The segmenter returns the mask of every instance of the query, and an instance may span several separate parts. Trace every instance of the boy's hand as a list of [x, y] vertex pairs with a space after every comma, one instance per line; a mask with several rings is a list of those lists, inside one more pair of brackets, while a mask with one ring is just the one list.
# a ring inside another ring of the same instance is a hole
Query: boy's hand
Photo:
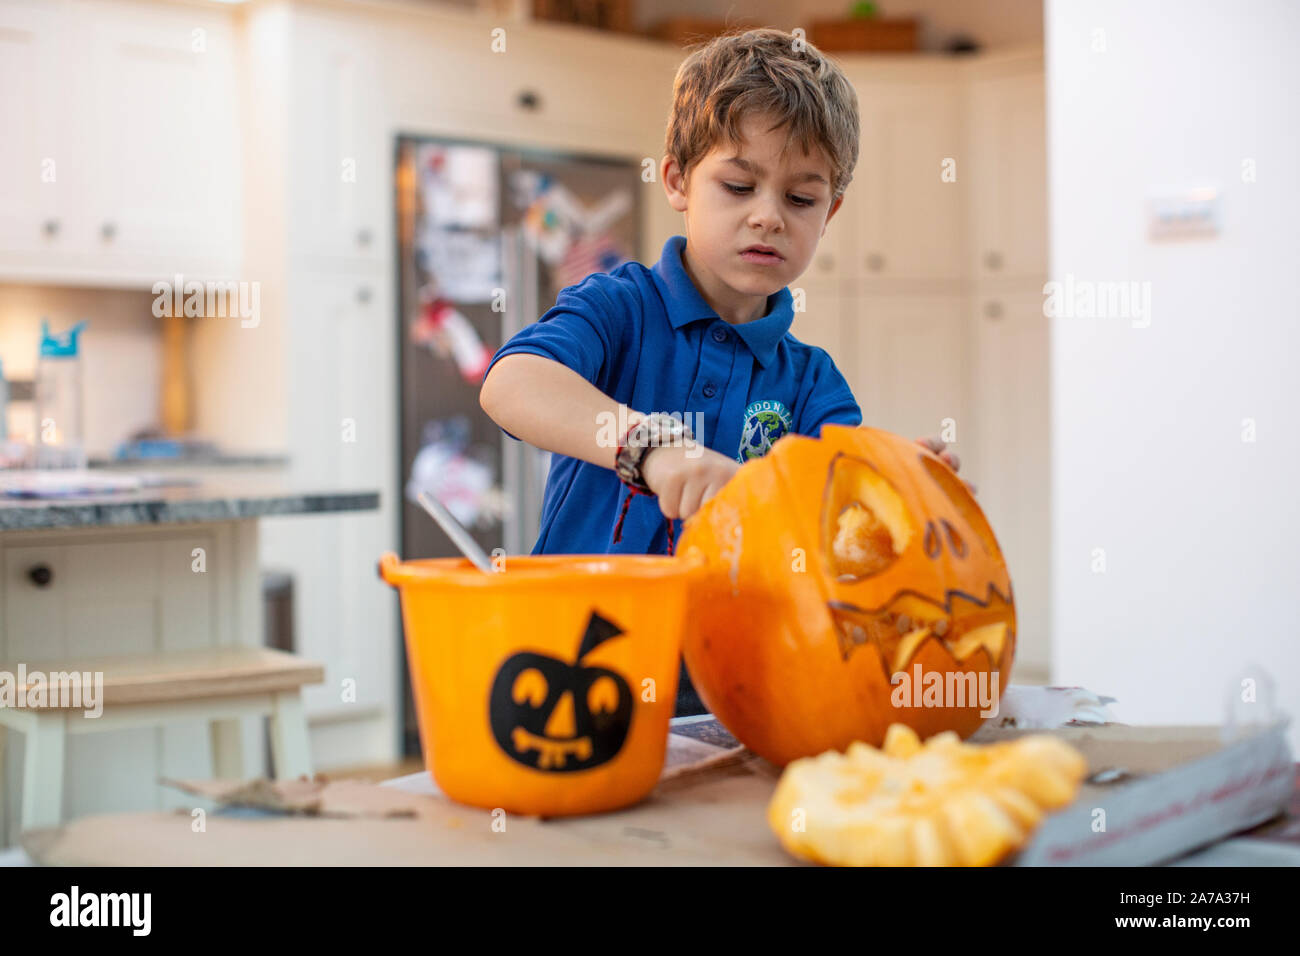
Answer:
[[[950, 466], [954, 472], [959, 471], [960, 461], [956, 453], [945, 451], [947, 443], [938, 438], [917, 438], [916, 442], [936, 454], [939, 458]], [[972, 482], [962, 480], [973, 496], [977, 493], [976, 487]]]
[[718, 491], [740, 467], [740, 463], [694, 441], [679, 445], [664, 445], [647, 452], [642, 468], [642, 475], [646, 483], [658, 498], [662, 513], [669, 519], [687, 518]]

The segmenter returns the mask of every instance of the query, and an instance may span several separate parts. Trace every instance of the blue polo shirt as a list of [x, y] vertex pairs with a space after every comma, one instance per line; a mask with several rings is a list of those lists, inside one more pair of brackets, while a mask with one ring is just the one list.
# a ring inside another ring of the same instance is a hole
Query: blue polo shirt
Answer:
[[[722, 320], [697, 290], [682, 265], [685, 236], [674, 236], [665, 243], [660, 260], [651, 268], [629, 261], [610, 273], [597, 273], [561, 291], [553, 308], [511, 338], [495, 354], [489, 369], [505, 355], [521, 352], [539, 355], [565, 364], [610, 397], [636, 411], [678, 413], [705, 446], [742, 462], [765, 453], [785, 432], [817, 436], [825, 423], [861, 425], [861, 412], [843, 376], [823, 349], [799, 341], [789, 332], [794, 316], [789, 287], [769, 296], [766, 315], [735, 326]], [[615, 446], [611, 444], [609, 468], [553, 453], [534, 554], [667, 553], [666, 522], [656, 497], [632, 494], [612, 470]], [[632, 495], [620, 542], [613, 542], [613, 531], [625, 497]], [[680, 536], [682, 521], [674, 520], [674, 541]]]

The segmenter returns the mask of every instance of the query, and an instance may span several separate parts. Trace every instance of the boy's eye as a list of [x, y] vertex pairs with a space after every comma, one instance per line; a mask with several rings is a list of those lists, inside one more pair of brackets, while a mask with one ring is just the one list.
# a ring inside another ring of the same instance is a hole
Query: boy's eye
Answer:
[[[743, 186], [724, 182], [724, 187], [732, 193], [739, 195], [747, 194], [752, 192], [753, 187], [747, 186]], [[788, 198], [790, 198], [793, 203], [799, 206], [806, 207], [815, 205], [816, 199], [792, 195]]]

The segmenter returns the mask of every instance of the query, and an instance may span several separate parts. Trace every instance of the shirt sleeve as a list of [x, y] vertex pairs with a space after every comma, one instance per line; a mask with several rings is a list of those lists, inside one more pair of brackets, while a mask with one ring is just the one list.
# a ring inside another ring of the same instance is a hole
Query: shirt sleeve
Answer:
[[814, 360], [809, 363], [808, 371], [812, 381], [812, 385], [801, 407], [795, 432], [813, 437], [819, 437], [823, 425], [832, 423], [859, 427], [862, 423], [861, 410], [842, 374], [834, 364], [828, 353], [819, 348], [814, 351]]
[[[535, 354], [563, 364], [603, 391], [611, 360], [621, 349], [626, 316], [618, 314], [596, 281], [599, 275], [593, 275], [577, 285], [564, 288], [557, 298], [556, 304], [539, 319], [519, 331], [497, 350], [484, 373], [484, 381], [497, 361], [509, 354], [520, 353]], [[520, 439], [502, 429], [510, 438]]]

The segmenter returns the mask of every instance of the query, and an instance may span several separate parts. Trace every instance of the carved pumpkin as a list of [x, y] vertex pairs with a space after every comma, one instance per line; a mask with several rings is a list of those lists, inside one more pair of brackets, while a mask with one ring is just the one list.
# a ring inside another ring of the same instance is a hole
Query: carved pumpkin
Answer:
[[818, 439], [793, 434], [782, 437], [765, 457], [744, 464], [722, 490], [686, 521], [679, 552], [702, 551], [711, 567], [705, 581], [692, 592], [692, 614], [683, 643], [687, 668], [704, 704], [750, 749], [778, 765], [860, 741], [879, 746], [892, 723], [906, 724], [924, 738], [950, 729], [967, 738], [995, 706], [1009, 677], [1015, 642], [1015, 618], [1010, 579], [994, 533], [970, 493], [946, 464], [912, 440], [874, 429], [827, 425]]

